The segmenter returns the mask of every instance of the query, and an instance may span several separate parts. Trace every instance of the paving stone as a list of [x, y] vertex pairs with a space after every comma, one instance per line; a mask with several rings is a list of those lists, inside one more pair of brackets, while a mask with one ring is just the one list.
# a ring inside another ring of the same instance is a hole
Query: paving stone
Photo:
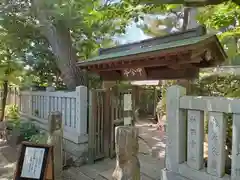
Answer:
[[104, 159], [106, 160], [99, 161], [92, 165], [91, 164], [91, 168], [95, 169], [97, 172], [101, 172], [106, 171], [114, 167], [115, 167], [116, 161], [113, 159]]
[[153, 179], [150, 177], [142, 173], [141, 174], [141, 180], [156, 180], [154, 179]]
[[100, 175], [98, 175], [95, 180], [110, 180]]
[[91, 165], [86, 165], [82, 166], [78, 168], [78, 172], [80, 172], [88, 177], [92, 179], [94, 179], [98, 176], [99, 172], [92, 168]]
[[0, 179], [3, 180], [9, 180], [13, 178], [13, 176], [15, 169], [15, 164], [8, 161], [8, 159], [3, 155], [2, 151], [7, 147], [5, 143], [0, 140]]
[[102, 172], [101, 171], [101, 176], [105, 177], [107, 179], [112, 179], [112, 175], [114, 171], [114, 168], [116, 167], [112, 167], [112, 168], [106, 171]]
[[[95, 164], [91, 165], [86, 165], [79, 167], [72, 167], [64, 171], [63, 174], [62, 180], [112, 180], [112, 174], [115, 168], [116, 164], [115, 159], [106, 159], [95, 163]], [[164, 158], [156, 159], [158, 158], [151, 157], [151, 153], [145, 155], [139, 153], [138, 157], [140, 161], [141, 167], [141, 180], [156, 180], [160, 179], [161, 175], [161, 171], [164, 167]], [[3, 167], [10, 162], [16, 162], [18, 154], [16, 150], [7, 145], [0, 142], [0, 180], [8, 180], [12, 179], [13, 175], [15, 169], [14, 166], [10, 167]], [[144, 142], [140, 142], [140, 153], [142, 151], [141, 147], [144, 147], [144, 151], [149, 151], [148, 147], [151, 148], [160, 142], [164, 144], [161, 138], [157, 139], [158, 132], [154, 131], [151, 127], [141, 127], [144, 134], [144, 139], [150, 144], [147, 146], [143, 144]]]
[[[79, 172], [77, 168], [71, 168], [63, 172], [64, 175], [63, 180], [92, 180], [92, 179], [80, 172]], [[68, 179], [69, 178], [71, 179]]]

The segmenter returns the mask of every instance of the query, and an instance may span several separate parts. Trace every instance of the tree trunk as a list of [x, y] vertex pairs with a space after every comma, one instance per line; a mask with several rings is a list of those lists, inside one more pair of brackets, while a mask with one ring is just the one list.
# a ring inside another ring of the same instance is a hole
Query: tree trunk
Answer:
[[5, 112], [6, 103], [7, 99], [8, 91], [8, 80], [5, 80], [3, 83], [3, 95], [1, 103], [1, 109], [2, 107], [1, 111], [0, 122], [4, 120]]
[[75, 90], [76, 86], [82, 85], [86, 85], [87, 84], [86, 79], [86, 73], [76, 66], [76, 64], [78, 60], [76, 53], [76, 51], [72, 45], [71, 34], [70, 36], [70, 31], [65, 25], [64, 21], [58, 21], [55, 25], [50, 22], [47, 13], [44, 8], [44, 6], [40, 0], [35, 0], [33, 4], [35, 11], [36, 16], [39, 21], [40, 25], [40, 29], [41, 33], [45, 36], [51, 46], [53, 52], [56, 57], [56, 63], [58, 67], [61, 72], [61, 76], [63, 80], [64, 84], [65, 83], [69, 90]]
[[[43, 30], [45, 36], [48, 40], [56, 57], [56, 63], [61, 72], [61, 76], [64, 82], [70, 90], [75, 90], [76, 86], [82, 85], [86, 85], [85, 73], [79, 69], [76, 65], [76, 64], [78, 60], [77, 58], [75, 49], [72, 47], [72, 43], [69, 30], [65, 28], [63, 23], [59, 23], [55, 28], [54, 33], [45, 32], [45, 30]], [[44, 29], [45, 27], [41, 28]]]

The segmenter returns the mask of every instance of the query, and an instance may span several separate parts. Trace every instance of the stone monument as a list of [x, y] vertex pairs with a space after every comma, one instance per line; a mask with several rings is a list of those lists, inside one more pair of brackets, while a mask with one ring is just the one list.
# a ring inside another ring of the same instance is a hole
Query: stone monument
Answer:
[[55, 146], [54, 147], [54, 176], [56, 180], [57, 180], [61, 179], [62, 175], [63, 167], [63, 137], [62, 122], [62, 118], [61, 113], [56, 111], [57, 112], [51, 112], [49, 116], [48, 129], [49, 134], [48, 137], [47, 144]]
[[138, 139], [138, 130], [136, 127], [128, 126], [117, 126], [116, 129], [115, 139], [116, 145], [116, 167], [114, 171], [112, 176], [114, 180], [140, 180], [140, 163], [138, 157], [137, 158], [139, 148]]

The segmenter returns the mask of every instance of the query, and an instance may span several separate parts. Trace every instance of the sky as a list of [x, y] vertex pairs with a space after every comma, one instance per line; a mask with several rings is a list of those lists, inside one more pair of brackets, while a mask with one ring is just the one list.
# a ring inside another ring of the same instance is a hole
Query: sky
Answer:
[[[140, 28], [139, 29], [133, 21], [126, 29], [126, 34], [117, 39], [119, 40], [121, 44], [124, 44], [139, 41], [146, 39], [152, 38], [143, 33], [143, 32]], [[199, 25], [198, 24], [195, 18], [190, 18], [188, 25], [188, 29], [195, 28]], [[190, 17], [196, 17], [197, 15], [197, 11], [198, 10], [194, 9], [190, 11]], [[154, 15], [154, 17], [162, 19], [165, 19], [166, 17], [167, 16], [159, 15]], [[177, 29], [173, 27], [170, 31], [170, 32], [174, 32], [178, 30]], [[182, 21], [182, 20], [179, 20], [180, 25], [181, 27]]]
[[[133, 22], [126, 28], [126, 32], [125, 35], [124, 35], [120, 37], [114, 37], [122, 44], [123, 44], [139, 41], [150, 38], [150, 37], [145, 35], [142, 30], [138, 28], [134, 22]], [[120, 0], [112, 0], [112, 3], [116, 3], [121, 1]], [[104, 4], [106, 0], [102, 0], [103, 2]]]
[[146, 39], [152, 38], [144, 34], [142, 30], [137, 27], [135, 23], [131, 23], [126, 29], [126, 31], [125, 35], [122, 36], [117, 39], [119, 40], [121, 44], [123, 44], [139, 41]]

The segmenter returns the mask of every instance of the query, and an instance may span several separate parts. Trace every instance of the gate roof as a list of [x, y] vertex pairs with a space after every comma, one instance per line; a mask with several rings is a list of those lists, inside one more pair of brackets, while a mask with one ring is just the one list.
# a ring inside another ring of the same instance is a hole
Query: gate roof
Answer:
[[106, 49], [100, 49], [99, 56], [78, 63], [78, 66], [82, 69], [99, 74], [104, 80], [112, 81], [117, 80], [149, 80], [172, 79], [191, 79], [197, 77], [200, 68], [213, 67], [220, 64], [225, 61], [227, 57], [216, 35], [206, 34], [206, 29], [202, 26], [198, 27], [198, 28], [179, 33], [176, 33], [161, 37], [146, 40], [135, 43], [128, 44]]

